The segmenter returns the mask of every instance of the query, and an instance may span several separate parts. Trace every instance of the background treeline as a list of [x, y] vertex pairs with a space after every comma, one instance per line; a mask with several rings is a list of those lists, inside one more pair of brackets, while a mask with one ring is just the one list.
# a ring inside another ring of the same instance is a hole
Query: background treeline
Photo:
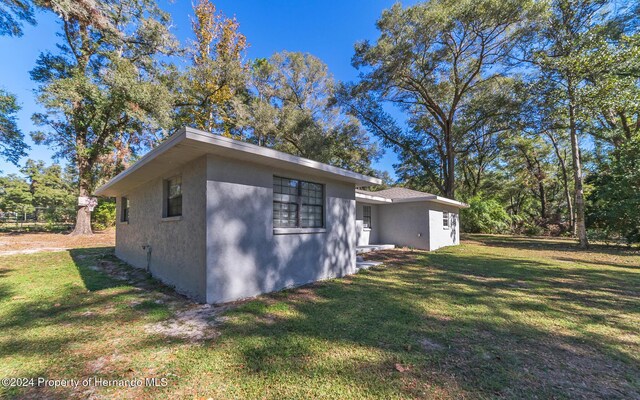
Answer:
[[[29, 133], [35, 141], [57, 148], [59, 158], [69, 160], [69, 170], [59, 171], [71, 197], [90, 195], [96, 187], [125, 168], [140, 155], [185, 125], [381, 177], [390, 182], [469, 202], [462, 218], [463, 230], [473, 232], [544, 234], [575, 236], [583, 247], [592, 238], [640, 242], [640, 89], [640, 6], [635, 2], [592, 0], [434, 0], [407, 7], [397, 4], [383, 12], [376, 25], [380, 33], [376, 41], [356, 43], [352, 64], [360, 72], [356, 82], [336, 82], [323, 62], [313, 55], [283, 51], [265, 59], [247, 59], [248, 40], [241, 32], [239, 22], [222, 14], [209, 0], [200, 0], [193, 7], [193, 41], [180, 45], [170, 30], [169, 16], [153, 0], [68, 1], [0, 1], [0, 34], [20, 36], [23, 23], [35, 23], [34, 9], [53, 11], [60, 17], [60, 42], [57, 51], [41, 53], [30, 75], [38, 85], [37, 98], [45, 111], [32, 117], [41, 130]], [[27, 153], [22, 133], [16, 123], [17, 101], [10, 93], [0, 92], [1, 154], [14, 164]], [[379, 144], [397, 154], [396, 182], [370, 166], [380, 155]], [[77, 207], [75, 234], [91, 233], [90, 214], [85, 207]]]
[[[0, 176], [0, 229], [7, 230], [12, 230], [16, 228], [32, 230], [68, 230], [75, 222], [77, 198], [77, 184], [76, 173], [69, 167], [63, 169], [58, 163], [47, 166], [44, 162], [28, 159], [20, 170], [20, 174], [11, 174]], [[115, 224], [115, 202], [111, 199], [103, 199], [93, 213], [93, 227], [97, 229], [104, 229]]]

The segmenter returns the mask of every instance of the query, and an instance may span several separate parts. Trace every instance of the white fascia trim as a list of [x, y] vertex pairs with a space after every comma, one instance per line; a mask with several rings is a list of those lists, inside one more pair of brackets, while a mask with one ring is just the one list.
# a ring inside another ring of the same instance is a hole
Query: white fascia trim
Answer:
[[188, 127], [183, 130], [186, 134], [186, 138], [215, 145], [221, 147], [261, 156], [307, 167], [340, 176], [360, 181], [359, 185], [366, 183], [377, 185], [382, 183], [381, 179], [369, 176], [308, 159], [301, 157], [295, 156], [282, 152], [229, 138]]
[[369, 200], [374, 202], [387, 203], [391, 203], [394, 202], [390, 199], [378, 196], [374, 196], [366, 194], [364, 194], [356, 192], [356, 196], [355, 194], [356, 199]]
[[366, 194], [358, 193], [356, 191], [356, 199], [374, 202], [377, 203], [397, 203], [420, 202], [431, 202], [448, 205], [454, 206], [458, 208], [467, 208], [470, 206], [468, 204], [436, 195], [417, 197], [405, 198], [391, 199], [378, 196], [374, 196]]
[[147, 163], [165, 152], [184, 140], [190, 140], [213, 145], [219, 147], [264, 157], [314, 169], [334, 175], [352, 180], [356, 180], [358, 185], [371, 184], [378, 185], [382, 183], [381, 179], [369, 176], [308, 159], [296, 156], [248, 143], [228, 138], [192, 128], [185, 127], [171, 136], [165, 141], [147, 153], [131, 166], [94, 191], [96, 195], [101, 195], [112, 186], [143, 166]]
[[431, 200], [433, 202], [450, 205], [460, 208], [469, 208], [469, 205], [465, 203], [454, 200], [448, 198], [437, 196], [435, 196], [435, 199]]
[[94, 193], [99, 196], [110, 187], [123, 179], [153, 159], [167, 151], [186, 138], [186, 133], [184, 129], [170, 136], [167, 140], [151, 150], [128, 168], [98, 188]]
[[398, 199], [394, 199], [393, 203], [418, 202], [431, 202], [448, 205], [454, 206], [460, 208], [467, 208], [470, 206], [465, 203], [463, 203], [455, 200], [435, 195], [430, 196], [417, 197]]

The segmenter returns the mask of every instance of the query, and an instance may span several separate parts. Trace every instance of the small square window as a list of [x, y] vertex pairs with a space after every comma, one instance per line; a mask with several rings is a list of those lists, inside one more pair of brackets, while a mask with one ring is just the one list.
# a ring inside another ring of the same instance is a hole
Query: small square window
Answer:
[[121, 200], [121, 222], [129, 222], [129, 217], [130, 203], [127, 197], [122, 197]]

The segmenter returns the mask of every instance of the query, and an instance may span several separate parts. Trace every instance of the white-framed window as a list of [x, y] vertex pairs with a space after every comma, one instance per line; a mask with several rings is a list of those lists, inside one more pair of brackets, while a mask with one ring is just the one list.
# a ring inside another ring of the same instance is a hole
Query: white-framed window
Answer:
[[443, 230], [447, 230], [450, 229], [451, 215], [449, 212], [443, 212]]
[[275, 176], [273, 176], [273, 224], [274, 228], [324, 228], [324, 187], [322, 184]]
[[364, 205], [363, 208], [363, 227], [365, 228], [369, 228], [369, 230], [372, 226], [372, 222], [371, 211], [372, 211], [371, 206]]

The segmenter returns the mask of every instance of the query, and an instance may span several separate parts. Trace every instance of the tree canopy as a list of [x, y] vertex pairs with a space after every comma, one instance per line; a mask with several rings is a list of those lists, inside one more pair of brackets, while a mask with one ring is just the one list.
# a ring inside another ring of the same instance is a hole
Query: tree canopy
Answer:
[[26, 156], [26, 151], [28, 148], [24, 141], [24, 136], [17, 124], [16, 114], [20, 108], [14, 95], [0, 89], [0, 155], [13, 164], [17, 164], [20, 158]]
[[34, 10], [30, 1], [18, 0], [0, 0], [0, 36], [6, 35], [9, 36], [22, 36], [23, 32], [22, 27], [24, 22], [32, 25], [35, 24]]
[[371, 172], [371, 162], [378, 156], [377, 148], [372, 142], [356, 118], [344, 114], [334, 100], [336, 84], [327, 67], [321, 60], [310, 54], [291, 52], [275, 53], [271, 58], [256, 60], [252, 65], [249, 97], [244, 103], [238, 105], [239, 122], [245, 135], [253, 142], [282, 151], [361, 172]]
[[[58, 49], [41, 53], [30, 75], [38, 85], [37, 99], [44, 111], [32, 116], [39, 129], [31, 137], [56, 149], [56, 157], [70, 162], [66, 170], [29, 160], [22, 169], [24, 178], [14, 175], [1, 177], [0, 204], [6, 209], [21, 206], [23, 210], [73, 203], [69, 198], [90, 196], [96, 186], [121, 171], [142, 152], [160, 143], [184, 125], [383, 178], [386, 185], [393, 183], [469, 202], [471, 208], [463, 213], [462, 226], [469, 231], [567, 235], [577, 237], [584, 248], [593, 232], [629, 242], [639, 241], [637, 159], [640, 149], [640, 5], [610, 0], [429, 0], [409, 6], [393, 5], [377, 20], [378, 38], [356, 43], [352, 63], [359, 75], [353, 82], [338, 82], [322, 59], [306, 52], [280, 51], [266, 57], [249, 59], [249, 42], [238, 19], [225, 15], [212, 0], [198, 0], [193, 6], [192, 39], [180, 45], [173, 36], [170, 18], [154, 0], [0, 0], [0, 35], [20, 37], [26, 24], [36, 24], [37, 11], [55, 12], [60, 26]], [[14, 95], [0, 89], [0, 156], [17, 165], [28, 149], [18, 122], [19, 103]], [[394, 179], [386, 172], [373, 169], [381, 153], [378, 144], [397, 154]], [[75, 233], [90, 233], [90, 214], [85, 206], [78, 206]], [[100, 212], [105, 221], [113, 215], [113, 203], [105, 203]]]
[[[36, 142], [51, 145], [58, 149], [58, 156], [66, 158], [75, 164], [79, 177], [79, 196], [88, 197], [104, 171], [103, 166], [108, 166], [107, 171], [116, 172], [124, 166], [137, 148], [148, 148], [158, 131], [170, 125], [172, 112], [172, 97], [166, 85], [162, 83], [164, 68], [157, 56], [170, 54], [177, 49], [175, 41], [167, 28], [169, 16], [150, 0], [123, 0], [111, 2], [100, 2], [95, 14], [85, 15], [80, 3], [77, 10], [61, 15], [62, 40], [57, 53], [46, 52], [41, 54], [31, 74], [33, 80], [39, 83], [38, 100], [47, 111], [33, 115], [34, 122], [43, 128], [32, 135]], [[90, 233], [90, 215], [85, 207], [79, 207], [76, 232], [83, 234]]]
[[[472, 1], [435, 0], [404, 8], [399, 4], [384, 12], [377, 25], [381, 35], [374, 44], [365, 41], [356, 45], [353, 65], [361, 71], [360, 81], [349, 94], [355, 101], [347, 99], [347, 105], [384, 143], [398, 151], [403, 162], [419, 168], [421, 172], [439, 192], [451, 198], [455, 197], [456, 181], [456, 159], [469, 144], [468, 136], [477, 134], [477, 130], [508, 111], [508, 96], [510, 81], [503, 79], [503, 70], [514, 47], [525, 35], [538, 9], [532, 1], [498, 1], [492, 0]], [[382, 107], [383, 103], [392, 103], [406, 114], [407, 130], [401, 129]]]

